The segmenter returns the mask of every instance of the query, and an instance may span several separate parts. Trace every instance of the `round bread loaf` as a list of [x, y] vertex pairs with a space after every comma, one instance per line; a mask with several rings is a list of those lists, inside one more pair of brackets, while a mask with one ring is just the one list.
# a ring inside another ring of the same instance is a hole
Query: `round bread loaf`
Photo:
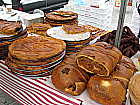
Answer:
[[51, 77], [53, 85], [58, 89], [62, 90], [63, 91], [72, 95], [78, 95], [80, 94], [85, 90], [87, 82], [88, 82], [89, 78], [88, 74], [85, 72], [80, 70], [82, 69], [78, 68], [76, 64], [74, 59], [76, 58], [74, 56], [76, 55], [71, 55], [71, 56], [66, 58], [61, 64], [56, 67], [55, 68], [52, 74], [52, 77]]
[[0, 20], [0, 34], [9, 35], [15, 35], [22, 31], [23, 27], [22, 29], [22, 23], [20, 22], [13, 22], [15, 21], [11, 22], [13, 21]]
[[10, 55], [17, 59], [17, 60], [31, 62], [42, 61], [44, 59], [52, 57], [60, 53], [65, 50], [66, 46], [65, 42], [61, 40], [48, 37], [42, 36], [32, 36], [22, 39], [14, 41], [9, 47], [9, 51]]
[[55, 11], [45, 14], [46, 18], [46, 21], [48, 18], [48, 20], [60, 22], [63, 21], [61, 22], [74, 20], [78, 18], [78, 14], [71, 11]]
[[88, 83], [87, 87], [88, 93], [90, 97], [90, 98], [99, 103], [105, 105], [122, 105], [123, 101], [125, 100], [126, 90], [123, 86], [119, 80], [108, 77], [96, 76], [92, 76], [94, 77], [91, 77]]
[[45, 24], [49, 24], [54, 27], [57, 26], [67, 25], [65, 24], [70, 25], [78, 25], [78, 20], [76, 19], [77, 20], [65, 21], [61, 21], [63, 22], [55, 21], [47, 20], [46, 19]]
[[29, 33], [33, 33], [41, 35], [46, 35], [46, 31], [51, 28], [52, 28], [50, 25], [50, 24], [36, 23], [35, 23], [31, 24], [31, 25], [27, 27], [27, 29]]
[[87, 30], [84, 26], [72, 25], [63, 25], [62, 29], [68, 34], [74, 34], [83, 33], [87, 32]]
[[118, 79], [124, 83], [127, 89], [128, 83], [130, 79], [136, 71], [136, 68], [131, 59], [125, 56], [123, 56], [120, 62], [116, 65], [115, 70], [112, 74], [112, 77]]
[[61, 26], [65, 24], [69, 24], [73, 25], [74, 24], [78, 24], [78, 19], [77, 21], [78, 17], [78, 14], [71, 11], [52, 11], [54, 12], [46, 13], [45, 15], [46, 19], [45, 17], [45, 22], [51, 25], [52, 26]]
[[134, 75], [131, 79], [129, 83], [128, 89], [129, 89], [130, 96], [132, 103], [132, 105], [140, 105], [140, 90], [139, 92], [140, 88], [140, 74], [138, 73]]
[[63, 59], [63, 58], [65, 55], [65, 49], [63, 52], [59, 53], [59, 54], [49, 58], [43, 59], [36, 61], [24, 61], [18, 60], [18, 59], [14, 57], [9, 54], [8, 55], [8, 59], [12, 61], [12, 62], [17, 64], [20, 65], [28, 65], [28, 67], [33, 66], [47, 65], [51, 64], [62, 59]]

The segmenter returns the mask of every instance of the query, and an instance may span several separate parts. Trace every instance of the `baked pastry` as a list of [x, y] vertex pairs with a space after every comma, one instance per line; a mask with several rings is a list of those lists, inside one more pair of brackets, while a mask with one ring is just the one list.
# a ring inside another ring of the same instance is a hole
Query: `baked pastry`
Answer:
[[10, 58], [8, 55], [8, 58], [6, 58], [5, 62], [9, 68], [10, 68], [13, 73], [24, 76], [34, 77], [50, 75], [52, 71], [52, 69], [56, 66], [61, 63], [65, 55], [65, 51], [63, 54], [63, 55], [56, 57], [58, 59], [55, 59], [55, 57], [49, 59], [44, 62], [39, 62], [31, 63], [31, 61], [28, 65], [28, 62], [23, 62], [23, 60], [21, 64], [21, 61], [17, 60], [13, 59], [15, 58]]
[[[124, 25], [122, 32], [122, 36], [120, 42], [119, 50], [121, 51], [123, 55], [128, 57], [130, 58], [135, 55], [140, 48], [139, 42], [139, 38], [133, 33], [129, 27], [125, 26]], [[114, 45], [115, 41], [116, 33], [117, 30], [112, 30], [114, 31], [110, 32], [103, 36], [101, 36], [99, 40], [96, 41], [101, 41], [106, 42], [112, 45]]]
[[0, 34], [9, 35], [15, 35], [22, 31], [22, 23], [20, 22], [15, 22], [3, 20], [0, 20]]
[[130, 98], [131, 98], [132, 105], [140, 105], [140, 90], [139, 92], [140, 86], [140, 74], [138, 73], [134, 75], [131, 79], [129, 83], [128, 89], [129, 89]]
[[47, 19], [52, 20], [53, 20], [56, 21], [54, 20], [61, 21], [65, 21], [77, 19], [78, 15], [78, 14], [71, 11], [55, 11], [48, 13], [45, 15]]
[[112, 77], [110, 77], [95, 76], [91, 77], [87, 85], [88, 95], [89, 93], [90, 98], [99, 103], [105, 105], [122, 105], [123, 101], [125, 101], [126, 90], [119, 80], [111, 78]]
[[[84, 29], [80, 29], [79, 26], [69, 25], [65, 25], [66, 27], [68, 26], [69, 28], [72, 27], [74, 28], [69, 32], [71, 33], [64, 31], [62, 28], [64, 27], [54, 27], [48, 30], [47, 32], [48, 36], [55, 38], [57, 38], [65, 41], [66, 43], [67, 48], [66, 53], [67, 54], [76, 54], [74, 53], [78, 52], [90, 42], [90, 32], [85, 32], [87, 31], [83, 28]], [[67, 29], [66, 29], [67, 31], [69, 30]], [[74, 34], [69, 34], [72, 33]], [[82, 25], [81, 27], [83, 27]], [[78, 28], [76, 28], [77, 26]]]
[[78, 20], [74, 20], [61, 22], [55, 21], [47, 20], [46, 19], [45, 24], [50, 24], [52, 27], [66, 25], [78, 25]]
[[23, 39], [17, 40], [12, 43], [9, 48], [10, 55], [21, 61], [33, 62], [37, 61], [37, 63], [40, 59], [40, 61], [44, 61], [45, 59], [56, 55], [60, 53], [65, 50], [66, 46], [65, 42], [61, 40], [48, 37], [42, 36], [34, 37], [36, 36], [30, 36], [28, 37]]
[[109, 76], [109, 74], [113, 72], [113, 70], [119, 61], [121, 60], [122, 54], [116, 47], [114, 47], [111, 45], [104, 42], [98, 42], [94, 44], [83, 48], [76, 57], [78, 66], [84, 70], [90, 73], [92, 73], [103, 76]]
[[40, 69], [49, 68], [49, 67], [54, 65], [56, 63], [62, 61], [65, 54], [66, 53], [63, 53], [58, 56], [47, 59], [45, 60], [47, 61], [41, 62], [42, 61], [38, 62], [40, 61], [36, 62], [25, 62], [17, 60], [9, 55], [7, 61], [8, 61], [10, 66], [14, 66], [12, 67], [19, 69], [24, 70], [28, 71], [27, 70], [31, 71]]
[[81, 69], [77, 67], [76, 63], [75, 62], [75, 55], [71, 55], [70, 57], [66, 57], [66, 58], [61, 64], [56, 67], [55, 68], [53, 72], [51, 77], [53, 85], [58, 89], [63, 91], [72, 95], [78, 95], [82, 93], [86, 88], [86, 85], [89, 79], [89, 77], [87, 73], [83, 71], [81, 71]]
[[116, 65], [115, 70], [112, 74], [112, 77], [118, 79], [124, 83], [127, 89], [127, 86], [129, 82], [130, 79], [136, 71], [135, 65], [133, 63], [131, 59], [125, 56], [123, 56], [121, 61]]
[[96, 32], [101, 30], [102, 29], [89, 25], [83, 25], [83, 26], [87, 31], [92, 32]]
[[46, 31], [51, 28], [52, 28], [50, 24], [36, 23], [35, 23], [31, 24], [31, 25], [27, 27], [27, 29], [29, 33], [33, 33], [41, 35], [46, 35]]
[[74, 34], [83, 33], [87, 32], [87, 29], [83, 27], [85, 26], [72, 25], [63, 25], [62, 29], [68, 34]]
[[[62, 52], [57, 54], [57, 55], [44, 59], [41, 59], [37, 61], [23, 61], [20, 59], [16, 59], [18, 58], [11, 56], [12, 55], [8, 54], [8, 59], [11, 60], [13, 60], [11, 61], [20, 65], [28, 65], [28, 67], [31, 66], [36, 66], [50, 64], [60, 60], [63, 59], [63, 58], [65, 54], [65, 50], [63, 51]], [[27, 68], [26, 67], [26, 69], [27, 69]]]
[[20, 32], [16, 35], [3, 35], [1, 36], [0, 34], [0, 59], [5, 59], [8, 55], [8, 46], [14, 41], [18, 39], [24, 38], [27, 37], [28, 33], [27, 35], [27, 30], [26, 29]]
[[70, 11], [52, 11], [54, 12], [46, 13], [45, 15], [46, 19], [45, 17], [46, 22], [52, 25], [53, 26], [59, 26], [65, 24], [77, 24], [78, 20], [77, 22], [78, 14]]
[[9, 46], [9, 52], [8, 57], [5, 62], [9, 68], [10, 68], [13, 73], [24, 76], [36, 77], [37, 76], [43, 76], [50, 75], [53, 68], [60, 63], [61, 63], [65, 55], [65, 51], [66, 47], [65, 42], [61, 40], [48, 37], [44, 36], [29, 36], [29, 37], [15, 41]]

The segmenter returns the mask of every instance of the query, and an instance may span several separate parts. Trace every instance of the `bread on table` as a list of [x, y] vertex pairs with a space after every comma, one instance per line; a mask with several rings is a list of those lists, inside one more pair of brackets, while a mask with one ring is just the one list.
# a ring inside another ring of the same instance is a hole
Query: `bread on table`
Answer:
[[4, 20], [0, 20], [0, 34], [9, 35], [15, 35], [22, 31], [23, 30], [22, 27], [22, 23], [20, 22], [8, 21]]
[[45, 16], [45, 22], [48, 23], [53, 26], [60, 26], [66, 24], [77, 24], [78, 23], [77, 18], [78, 20], [78, 14], [71, 11], [52, 11], [54, 12], [46, 13]]
[[130, 104], [135, 105], [140, 105], [140, 90], [139, 92], [140, 88], [140, 74], [138, 74], [140, 73], [136, 74], [130, 79], [129, 86], [128, 86], [130, 98], [132, 103]]
[[122, 105], [123, 101], [125, 101], [126, 91], [126, 90], [123, 84], [121, 84], [121, 82], [119, 80], [111, 78], [111, 77], [96, 76], [92, 76], [94, 77], [91, 77], [88, 83], [87, 87], [88, 93], [90, 97], [90, 98], [99, 103], [103, 105]]
[[46, 35], [47, 30], [51, 28], [52, 28], [50, 24], [38, 23], [35, 23], [31, 24], [31, 25], [27, 27], [28, 32], [30, 33], [34, 33], [40, 35]]
[[[29, 37], [22, 39], [17, 40], [12, 43], [9, 47], [8, 59], [7, 57], [6, 62], [6, 63], [9, 68], [10, 68], [13, 73], [18, 74], [25, 76], [39, 76], [46, 73], [47, 75], [49, 75], [53, 68], [60, 63], [61, 63], [65, 55], [66, 45], [64, 41], [57, 39], [44, 36], [29, 36]], [[47, 74], [48, 72], [49, 74]]]
[[86, 89], [86, 85], [89, 79], [89, 77], [87, 73], [83, 71], [81, 71], [81, 69], [77, 67], [76, 63], [75, 62], [75, 58], [74, 56], [76, 55], [71, 55], [70, 57], [66, 57], [62, 63], [56, 67], [55, 68], [52, 74], [52, 77], [51, 77], [53, 85], [58, 89], [65, 92], [75, 96], [80, 94]]
[[87, 72], [103, 76], [109, 76], [113, 71], [115, 67], [120, 60], [122, 56], [122, 54], [118, 49], [111, 45], [104, 42], [98, 42], [92, 45], [90, 45], [82, 49], [78, 54], [76, 58], [77, 64], [78, 66]]
[[74, 34], [83, 33], [87, 32], [87, 30], [84, 26], [72, 25], [63, 25], [62, 29], [67, 33], [70, 34]]
[[39, 60], [43, 60], [43, 59], [51, 57], [55, 55], [56, 55], [64, 50], [65, 50], [66, 44], [65, 46], [65, 42], [61, 40], [43, 36], [38, 37], [32, 36], [28, 37], [23, 39], [17, 40], [13, 43], [11, 44], [9, 48], [10, 54], [11, 55], [22, 61], [30, 61], [34, 62]]
[[125, 56], [123, 56], [121, 60], [116, 66], [114, 72], [112, 73], [112, 77], [118, 79], [124, 83], [127, 89], [127, 86], [131, 77], [133, 76], [136, 71], [136, 68], [131, 59]]

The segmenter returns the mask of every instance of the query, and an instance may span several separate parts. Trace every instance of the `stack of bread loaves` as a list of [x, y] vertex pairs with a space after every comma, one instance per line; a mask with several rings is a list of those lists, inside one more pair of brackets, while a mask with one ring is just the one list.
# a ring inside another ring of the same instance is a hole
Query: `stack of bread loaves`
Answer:
[[[123, 56], [121, 52], [115, 47], [111, 45], [104, 42], [98, 42], [96, 43], [83, 48], [80, 52], [75, 55], [73, 55], [73, 59], [71, 59], [68, 63], [68, 58], [64, 60], [64, 62], [60, 64], [62, 65], [57, 66], [53, 72], [52, 77], [52, 81], [55, 87], [61, 90], [71, 94], [74, 95], [79, 95], [87, 86], [88, 93], [90, 97], [90, 98], [99, 103], [105, 105], [122, 105], [122, 104], [125, 100], [126, 93], [127, 87], [129, 80], [133, 75], [136, 70], [134, 65], [130, 58]], [[90, 78], [84, 79], [89, 73]], [[75, 92], [80, 92], [77, 94], [72, 94]], [[64, 77], [66, 78], [68, 79], [64, 79]]]
[[77, 18], [78, 20], [78, 14], [71, 11], [52, 11], [54, 12], [46, 13], [45, 15], [45, 19], [46, 23], [51, 25], [52, 26], [61, 26], [65, 24], [77, 24], [78, 23]]
[[51, 74], [50, 73], [52, 68], [59, 64], [63, 59], [65, 55], [65, 53], [66, 45], [64, 41], [58, 39], [50, 38], [43, 36], [29, 36], [29, 37], [22, 39], [14, 41], [9, 47], [9, 52], [7, 60], [6, 58], [6, 63], [13, 73], [23, 76], [34, 77], [42, 76]]
[[27, 32], [26, 28], [22, 27], [22, 23], [20, 22], [8, 21], [4, 20], [0, 20], [0, 59], [5, 59], [7, 57], [8, 53], [8, 47], [13, 41], [27, 36]]
[[75, 54], [75, 53], [80, 51], [83, 47], [87, 46], [87, 45], [90, 41], [90, 32], [87, 32], [87, 28], [86, 30], [84, 26], [72, 25], [64, 25], [61, 27], [56, 27], [52, 28], [47, 31], [48, 36], [55, 38], [60, 39], [65, 41], [67, 46], [66, 49], [66, 54], [68, 55]]

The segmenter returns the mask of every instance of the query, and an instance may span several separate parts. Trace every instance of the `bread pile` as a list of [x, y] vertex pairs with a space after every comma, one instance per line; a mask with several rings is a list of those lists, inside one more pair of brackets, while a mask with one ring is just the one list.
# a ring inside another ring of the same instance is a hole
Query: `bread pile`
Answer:
[[50, 38], [43, 36], [29, 36], [29, 37], [22, 39], [17, 40], [12, 43], [9, 47], [9, 52], [7, 60], [6, 58], [6, 63], [9, 68], [10, 68], [12, 72], [18, 75], [24, 76], [33, 77], [43, 76], [50, 75], [52, 68], [53, 68], [57, 65], [63, 60], [65, 53], [66, 46], [64, 41], [58, 39]]
[[31, 25], [27, 27], [28, 32], [30, 33], [34, 33], [40, 35], [46, 35], [47, 30], [53, 27], [50, 26], [50, 24], [36, 23], [34, 23], [32, 24]]
[[89, 79], [89, 78], [88, 74], [77, 66], [75, 56], [77, 55], [69, 55], [71, 56], [67, 56], [61, 64], [56, 67], [53, 71], [52, 75], [51, 79], [52, 77], [52, 82], [56, 88], [68, 93], [73, 95], [75, 96], [81, 94], [86, 88], [87, 83]]
[[63, 27], [56, 27], [52, 28], [47, 31], [48, 36], [55, 38], [57, 38], [65, 41], [67, 46], [66, 50], [66, 54], [68, 55], [75, 54], [75, 53], [80, 51], [83, 47], [87, 46], [87, 45], [90, 41], [90, 32], [87, 32], [87, 29], [84, 28], [84, 26], [72, 25], [63, 25]]
[[16, 22], [12, 21], [12, 22], [4, 20], [0, 20], [0, 59], [5, 59], [7, 57], [8, 51], [8, 46], [15, 40], [26, 37], [27, 35], [27, 30], [22, 27], [22, 23], [20, 22]]
[[[131, 30], [129, 27], [125, 26], [123, 29], [122, 36], [119, 49], [122, 53], [124, 55], [128, 57], [131, 57], [137, 53], [137, 52], [140, 48], [139, 42], [139, 38], [135, 36], [135, 35]], [[103, 36], [102, 35], [98, 41], [103, 41], [108, 43], [112, 45], [114, 45], [115, 41], [116, 34], [116, 30], [113, 30], [113, 31]]]
[[[60, 66], [56, 67], [52, 74], [52, 82], [56, 88], [57, 88], [68, 93], [73, 94], [74, 91], [78, 91], [79, 89], [79, 94], [75, 94], [73, 95], [78, 95], [84, 91], [80, 89], [85, 89], [85, 87], [87, 87], [88, 93], [90, 97], [90, 98], [99, 103], [105, 105], [122, 105], [122, 104], [125, 100], [126, 92], [128, 85], [128, 83], [130, 79], [136, 71], [135, 65], [133, 63], [130, 58], [127, 57], [122, 55], [122, 54], [118, 49], [111, 45], [104, 42], [98, 42], [96, 43], [83, 48], [80, 52], [72, 56], [76, 56], [68, 62], [65, 59], [64, 61]], [[89, 80], [87, 79], [83, 80], [81, 76], [80, 77], [81, 72], [85, 72], [82, 74], [89, 74], [90, 78]], [[78, 89], [79, 85], [76, 85], [76, 82], [81, 82], [82, 80], [82, 83]], [[81, 71], [79, 74], [74, 71], [75, 69]], [[64, 81], [63, 75], [67, 76], [64, 78], [68, 78]], [[72, 71], [77, 74], [71, 74]], [[64, 72], [64, 73], [61, 71], [67, 71], [66, 73]], [[61, 83], [57, 84], [56, 81]], [[66, 80], [70, 79], [70, 82]], [[64, 85], [63, 83], [67, 84], [69, 85]], [[72, 65], [74, 62], [74, 66]], [[83, 86], [81, 85], [84, 84]]]
[[87, 87], [88, 93], [90, 97], [90, 98], [99, 103], [103, 105], [124, 105], [122, 104], [123, 102], [124, 100], [125, 102], [126, 90], [125, 88], [124, 88], [122, 83], [118, 80], [110, 77], [94, 76], [92, 77], [91, 77], [88, 83]]
[[20, 33], [18, 32], [22, 30], [22, 26], [21, 22], [15, 22], [3, 20], [0, 20], [0, 34], [9, 35], [14, 35]]
[[131, 79], [129, 83], [129, 87], [127, 88], [129, 88], [129, 92], [131, 100], [132, 103], [130, 104], [135, 105], [140, 105], [140, 89], [139, 91], [140, 87], [140, 74], [138, 73], [134, 75]]
[[77, 18], [78, 20], [78, 14], [71, 11], [52, 11], [54, 12], [46, 13], [45, 16], [45, 22], [53, 26], [60, 26], [66, 24], [72, 24], [70, 25], [74, 24], [77, 24], [78, 23]]
[[79, 67], [90, 73], [99, 74], [97, 75], [104, 76], [109, 76], [110, 74], [114, 69], [117, 63], [121, 60], [122, 54], [116, 47], [113, 47], [113, 46], [106, 43], [97, 43], [86, 47], [81, 50], [77, 56], [77, 63]]

